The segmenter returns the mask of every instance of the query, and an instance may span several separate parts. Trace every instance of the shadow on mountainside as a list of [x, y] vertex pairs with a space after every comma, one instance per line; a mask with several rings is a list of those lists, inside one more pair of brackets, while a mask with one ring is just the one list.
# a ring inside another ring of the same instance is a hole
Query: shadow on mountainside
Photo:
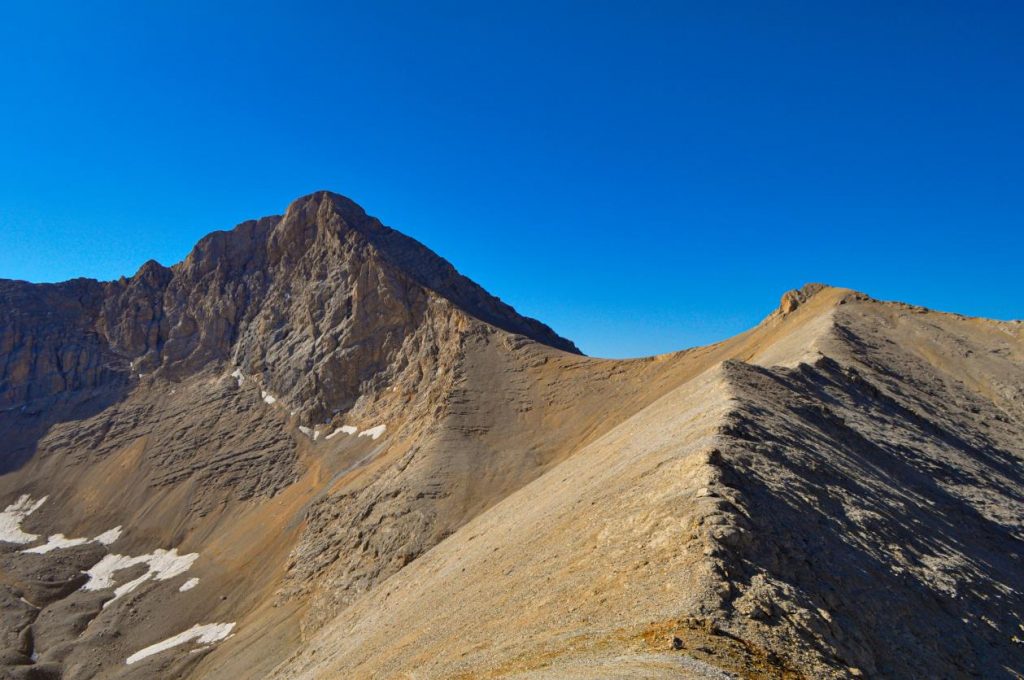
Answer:
[[76, 279], [57, 284], [33, 284], [22, 281], [0, 280], [0, 433], [0, 475], [18, 469], [34, 455], [39, 441], [54, 423], [90, 418], [125, 398], [129, 390], [131, 367], [111, 350], [109, 343], [95, 328], [106, 294], [104, 284], [86, 279]]
[[[750, 599], [760, 599], [757, 611], [769, 639], [790, 628], [829, 665], [858, 667], [870, 677], [1010, 677], [1024, 669], [1024, 650], [1013, 641], [1024, 614], [1024, 548], [1019, 523], [998, 520], [999, 508], [1021, 508], [1022, 457], [999, 445], [970, 423], [938, 423], [903, 404], [962, 397], [947, 393], [890, 396], [851, 367], [846, 370], [828, 358], [810, 366], [768, 369], [735, 363], [728, 364], [728, 374], [741, 396], [726, 433], [733, 444], [722, 458], [723, 482], [740, 491], [751, 528], [737, 555], [744, 594], [735, 605], [750, 612]], [[913, 382], [903, 378], [909, 393], [916, 390]]]
[[92, 419], [125, 399], [128, 393], [127, 384], [119, 385], [114, 384], [100, 390], [91, 390], [64, 395], [59, 399], [48, 399], [0, 412], [0, 475], [16, 471], [35, 456], [41, 442], [53, 426], [60, 423], [71, 423]]

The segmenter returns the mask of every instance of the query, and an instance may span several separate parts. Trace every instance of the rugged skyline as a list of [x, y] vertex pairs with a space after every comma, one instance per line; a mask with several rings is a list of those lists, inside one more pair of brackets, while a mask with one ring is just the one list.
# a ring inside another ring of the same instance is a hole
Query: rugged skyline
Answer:
[[285, 212], [208, 235], [176, 266], [147, 263], [130, 279], [42, 284], [0, 280], [0, 665], [15, 679], [340, 677], [521, 678], [665, 677], [726, 678], [1011, 677], [1021, 673], [1024, 608], [1024, 324], [945, 314], [816, 283], [790, 292], [763, 322], [721, 343], [635, 360], [589, 358], [541, 322], [521, 316], [421, 244], [379, 223], [342, 195], [320, 192], [295, 200]]
[[784, 291], [811, 280], [866, 290], [876, 297], [999, 320], [1024, 317], [1018, 253], [1024, 252], [1024, 40], [1024, 6], [1013, 3], [788, 3], [612, 2], [425, 3], [396, 0], [387, 5], [301, 0], [242, 5], [184, 0], [170, 4], [53, 0], [0, 6], [0, 127], [6, 131], [0, 165], [0, 277], [35, 281], [130, 276], [150, 257], [166, 265], [182, 260], [201, 236], [247, 217], [275, 214], [296, 197], [322, 188], [340, 191], [441, 254], [470, 278], [529, 317], [540, 318], [592, 356], [637, 357], [720, 341], [758, 323]]

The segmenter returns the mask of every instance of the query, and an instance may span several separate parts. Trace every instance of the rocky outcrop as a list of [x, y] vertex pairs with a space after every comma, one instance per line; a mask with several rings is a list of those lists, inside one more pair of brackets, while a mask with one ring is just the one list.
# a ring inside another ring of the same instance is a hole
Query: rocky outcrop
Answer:
[[788, 291], [782, 296], [778, 310], [782, 314], [788, 314], [794, 311], [802, 304], [819, 292], [827, 287], [823, 284], [817, 283], [809, 283], [800, 288]]

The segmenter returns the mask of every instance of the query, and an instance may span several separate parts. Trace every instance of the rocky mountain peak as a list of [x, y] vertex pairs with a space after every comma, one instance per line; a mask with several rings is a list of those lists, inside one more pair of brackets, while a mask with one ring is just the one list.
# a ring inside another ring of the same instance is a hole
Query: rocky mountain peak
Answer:
[[151, 259], [142, 265], [132, 278], [132, 281], [140, 282], [146, 285], [156, 287], [166, 285], [172, 275], [171, 269], [162, 265], [155, 260]]
[[304, 256], [310, 249], [328, 247], [341, 243], [354, 231], [364, 238], [383, 227], [377, 221], [369, 217], [359, 205], [344, 196], [326, 191], [319, 191], [294, 200], [268, 235], [267, 248], [272, 263], [286, 262]]
[[[158, 374], [175, 381], [224, 361], [262, 375], [268, 388], [321, 416], [350, 406], [371, 378], [394, 360], [404, 343], [426, 320], [429, 299], [436, 296], [460, 312], [490, 325], [569, 352], [579, 353], [577, 347], [538, 321], [525, 317], [456, 271], [452, 265], [420, 243], [384, 225], [347, 197], [321, 190], [293, 201], [284, 214], [245, 222], [228, 231], [215, 231], [199, 241], [185, 260], [169, 268], [150, 260], [131, 278], [103, 284], [95, 282], [49, 286], [18, 285], [18, 295], [39, 300], [4, 310], [3, 341], [18, 362], [6, 371], [17, 378], [18, 388], [8, 394], [10, 403], [65, 394], [69, 385], [96, 388], [108, 383], [122, 385], [134, 376]], [[77, 375], [81, 366], [89, 367], [88, 378]], [[82, 297], [82, 287], [100, 293]], [[0, 382], [0, 402], [8, 389]], [[52, 356], [73, 352], [57, 362]]]
[[466, 313], [501, 329], [525, 336], [556, 348], [575, 353], [580, 353], [573, 343], [557, 335], [547, 326], [535, 320], [521, 316], [511, 307], [459, 273], [451, 264], [419, 242], [383, 224], [346, 196], [326, 191], [319, 191], [295, 200], [269, 234], [267, 242], [268, 263], [271, 267], [292, 263], [309, 256], [311, 252], [342, 260], [358, 252], [358, 257], [370, 257], [380, 265], [446, 299]]

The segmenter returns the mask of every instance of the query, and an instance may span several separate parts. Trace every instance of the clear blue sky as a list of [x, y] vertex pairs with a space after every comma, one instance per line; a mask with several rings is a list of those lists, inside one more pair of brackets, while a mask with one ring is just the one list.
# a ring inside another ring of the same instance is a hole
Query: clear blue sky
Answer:
[[0, 6], [0, 277], [52, 282], [80, 275], [108, 279], [133, 272], [150, 257], [169, 265], [183, 258], [198, 237], [252, 217], [282, 212], [292, 198], [323, 187], [348, 195], [386, 223], [421, 240], [522, 312], [542, 319], [592, 355], [627, 356], [668, 351], [723, 338], [757, 322], [787, 289], [818, 280], [945, 310], [1003, 318], [1024, 318], [1024, 5], [1018, 2], [362, 2], [104, 2], [13, 0]]

